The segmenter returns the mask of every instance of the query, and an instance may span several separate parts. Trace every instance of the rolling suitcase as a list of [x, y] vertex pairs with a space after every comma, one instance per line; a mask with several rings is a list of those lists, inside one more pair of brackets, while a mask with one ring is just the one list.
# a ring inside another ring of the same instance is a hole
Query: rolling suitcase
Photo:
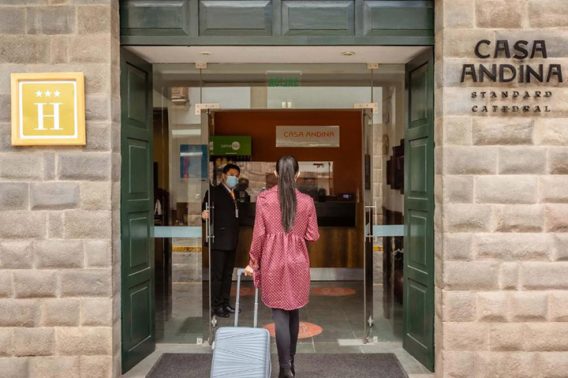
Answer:
[[244, 273], [244, 269], [237, 269], [237, 294], [234, 327], [222, 327], [217, 330], [213, 349], [213, 353], [210, 378], [269, 378], [271, 374], [270, 337], [268, 330], [261, 328], [257, 328], [258, 314], [258, 288], [255, 289], [254, 314], [254, 327], [238, 327], [239, 310], [240, 302], [240, 289], [241, 277]]

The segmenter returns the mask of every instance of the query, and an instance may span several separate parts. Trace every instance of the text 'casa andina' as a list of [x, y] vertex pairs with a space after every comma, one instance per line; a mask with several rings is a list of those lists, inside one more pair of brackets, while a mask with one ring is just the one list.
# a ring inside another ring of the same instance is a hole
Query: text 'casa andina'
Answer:
[[538, 59], [548, 59], [548, 54], [545, 40], [535, 40], [530, 42], [522, 39], [511, 44], [508, 40], [497, 40], [493, 46], [490, 40], [479, 40], [474, 49], [475, 55], [481, 59], [496, 59], [501, 58], [514, 59], [522, 62], [513, 64], [508, 63], [478, 64], [463, 64], [462, 69], [460, 82], [470, 81], [476, 83], [492, 82], [497, 83], [509, 83], [513, 82], [524, 83], [549, 83], [553, 82], [563, 83], [563, 76], [562, 65], [558, 64], [536, 64], [524, 63], [525, 60]]

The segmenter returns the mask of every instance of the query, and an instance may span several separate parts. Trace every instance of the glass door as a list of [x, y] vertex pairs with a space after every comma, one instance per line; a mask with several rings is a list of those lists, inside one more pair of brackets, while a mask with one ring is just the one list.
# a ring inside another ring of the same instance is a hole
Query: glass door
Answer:
[[201, 122], [202, 140], [206, 145], [205, 151], [206, 159], [202, 168], [208, 172], [206, 174], [207, 180], [202, 183], [201, 191], [204, 195], [201, 209], [207, 213], [207, 216], [202, 217], [204, 229], [203, 230], [202, 246], [203, 256], [202, 261], [203, 315], [202, 319], [205, 323], [203, 329], [206, 330], [206, 340], [211, 346], [214, 338], [214, 330], [217, 325], [217, 320], [213, 313], [211, 285], [210, 277], [212, 277], [211, 264], [211, 258], [212, 244], [215, 237], [213, 224], [215, 219], [215, 207], [211, 200], [211, 196], [208, 193], [215, 181], [214, 174], [210, 169], [210, 137], [213, 133], [213, 119], [212, 112], [208, 110], [201, 113]]
[[202, 219], [202, 212], [207, 206], [204, 200], [210, 181], [208, 168], [209, 156], [209, 126], [207, 113], [198, 116], [176, 87], [154, 87], [154, 226], [156, 261], [156, 323], [157, 343], [182, 343], [199, 344], [208, 341], [210, 337], [209, 273], [208, 269], [209, 253], [208, 239], [209, 233], [209, 222]]
[[372, 111], [368, 110], [363, 112], [362, 122], [363, 152], [363, 170], [364, 184], [363, 189], [364, 217], [363, 221], [364, 227], [363, 243], [364, 247], [364, 267], [363, 271], [364, 305], [363, 311], [364, 317], [364, 334], [363, 343], [373, 342], [374, 311], [373, 288], [374, 281], [373, 278], [376, 273], [377, 268], [374, 260], [373, 245], [373, 226], [376, 222], [377, 206], [373, 193], [373, 162], [374, 158], [373, 143], [375, 137], [373, 127], [373, 116]]
[[[394, 182], [398, 180], [397, 174], [401, 172], [403, 159], [389, 158], [383, 167], [385, 151], [383, 130], [380, 125], [373, 123], [373, 115], [371, 111], [365, 111], [363, 118], [363, 129], [364, 175], [365, 179], [364, 202], [365, 209], [364, 216], [364, 248], [365, 254], [364, 265], [364, 277], [365, 299], [364, 309], [365, 325], [365, 337], [364, 342], [399, 342], [401, 335], [402, 308], [396, 299], [398, 295], [403, 254], [402, 239], [404, 232], [404, 227], [401, 221], [388, 214], [389, 210], [384, 206], [385, 190], [385, 183], [398, 187]], [[397, 146], [394, 150], [401, 148]]]

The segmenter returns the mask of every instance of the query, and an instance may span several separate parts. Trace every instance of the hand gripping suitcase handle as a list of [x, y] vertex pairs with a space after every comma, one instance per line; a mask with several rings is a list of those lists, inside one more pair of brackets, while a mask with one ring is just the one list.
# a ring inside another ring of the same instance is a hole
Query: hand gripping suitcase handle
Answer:
[[[238, 325], [239, 314], [240, 304], [240, 295], [241, 277], [244, 273], [245, 269], [241, 268], [237, 268], [237, 285], [236, 296], [235, 315], [234, 326], [237, 327]], [[254, 312], [254, 320], [253, 324], [255, 328], [257, 327], [258, 317], [258, 298], [259, 292], [258, 288], [255, 288]]]

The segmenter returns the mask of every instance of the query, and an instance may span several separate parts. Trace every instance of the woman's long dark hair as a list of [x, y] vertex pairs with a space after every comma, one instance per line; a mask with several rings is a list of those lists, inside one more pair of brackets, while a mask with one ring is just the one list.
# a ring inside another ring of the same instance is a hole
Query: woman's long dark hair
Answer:
[[278, 174], [278, 192], [281, 211], [281, 222], [285, 232], [289, 232], [293, 227], [296, 215], [296, 208], [297, 202], [295, 189], [296, 189], [295, 177], [300, 169], [297, 160], [292, 156], [288, 155], [280, 158], [276, 165], [276, 170]]

